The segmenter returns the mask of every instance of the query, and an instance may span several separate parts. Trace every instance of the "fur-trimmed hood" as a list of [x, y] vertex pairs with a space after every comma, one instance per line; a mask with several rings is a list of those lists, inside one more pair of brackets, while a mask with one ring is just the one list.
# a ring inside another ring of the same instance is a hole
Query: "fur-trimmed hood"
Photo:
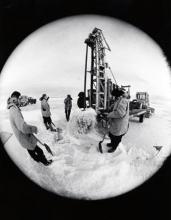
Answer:
[[17, 106], [14, 102], [15, 99], [10, 97], [9, 97], [7, 101], [7, 109], [10, 109], [12, 107], [18, 108], [19, 109], [19, 107], [17, 107]]
[[35, 133], [37, 128], [34, 126], [30, 125], [25, 122], [20, 109], [13, 101], [17, 99], [11, 98], [10, 97], [7, 101], [7, 107], [9, 111], [9, 118], [11, 125], [12, 128], [15, 135], [22, 147], [23, 147], [29, 150], [34, 150], [36, 146], [37, 142], [36, 138], [31, 134]]

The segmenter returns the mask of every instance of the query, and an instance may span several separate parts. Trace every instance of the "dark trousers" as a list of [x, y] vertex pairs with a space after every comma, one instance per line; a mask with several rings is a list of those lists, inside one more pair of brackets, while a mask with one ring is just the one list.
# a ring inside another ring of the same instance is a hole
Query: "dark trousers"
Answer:
[[66, 120], [69, 121], [70, 117], [71, 109], [65, 109]]
[[28, 150], [28, 152], [33, 159], [37, 162], [42, 162], [40, 163], [46, 164], [48, 162], [44, 154], [42, 149], [37, 146], [36, 146], [34, 150]]
[[115, 136], [109, 132], [109, 136], [111, 140], [111, 145], [112, 149], [116, 150], [116, 149], [121, 141], [124, 134], [119, 136]]
[[51, 126], [52, 122], [51, 117], [43, 117], [43, 121], [47, 129], [52, 127], [52, 124]]

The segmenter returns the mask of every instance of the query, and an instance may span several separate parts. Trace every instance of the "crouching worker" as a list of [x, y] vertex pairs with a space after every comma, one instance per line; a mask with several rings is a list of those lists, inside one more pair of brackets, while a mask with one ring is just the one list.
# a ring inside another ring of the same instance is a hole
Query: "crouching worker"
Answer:
[[45, 125], [46, 129], [50, 129], [51, 131], [55, 131], [57, 130], [53, 128], [52, 123], [51, 116], [50, 107], [48, 103], [49, 97], [45, 94], [44, 93], [40, 99], [39, 99], [41, 102], [41, 111], [43, 119], [43, 121]]
[[118, 146], [122, 139], [123, 135], [124, 135], [127, 133], [129, 124], [129, 103], [128, 99], [124, 96], [124, 91], [118, 88], [117, 88], [112, 91], [112, 95], [114, 96], [115, 100], [115, 101], [112, 107], [111, 111], [107, 116], [107, 117], [109, 120], [109, 136], [111, 140], [111, 143], [108, 143], [107, 146], [111, 148], [107, 151], [110, 153], [114, 152]]
[[36, 162], [40, 162], [47, 166], [48, 165], [52, 163], [52, 160], [47, 160], [42, 150], [42, 149], [37, 146], [37, 140], [34, 136], [33, 133], [37, 134], [37, 127], [35, 126], [29, 125], [25, 122], [20, 109], [19, 107], [20, 103], [19, 98], [21, 94], [17, 91], [14, 91], [11, 95], [11, 96], [8, 100], [7, 107], [9, 110], [9, 115], [11, 126], [15, 135], [22, 147], [23, 147], [27, 150], [30, 155]]

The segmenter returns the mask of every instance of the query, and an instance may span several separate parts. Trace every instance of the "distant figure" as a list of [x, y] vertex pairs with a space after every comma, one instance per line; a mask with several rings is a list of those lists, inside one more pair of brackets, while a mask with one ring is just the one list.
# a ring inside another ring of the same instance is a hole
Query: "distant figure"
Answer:
[[20, 103], [19, 98], [21, 95], [18, 91], [14, 91], [11, 95], [7, 102], [7, 107], [9, 110], [9, 115], [11, 126], [15, 135], [22, 147], [23, 147], [27, 150], [30, 155], [36, 162], [40, 162], [44, 164], [44, 165], [48, 165], [53, 161], [51, 160], [47, 160], [42, 150], [37, 145], [37, 140], [34, 136], [33, 133], [37, 134], [38, 128], [35, 126], [30, 125], [25, 122], [20, 109], [19, 107]]
[[85, 93], [84, 92], [80, 92], [78, 95], [79, 99], [78, 97], [77, 104], [77, 106], [80, 108], [85, 108], [86, 107], [85, 98]]
[[57, 130], [53, 128], [52, 123], [51, 116], [50, 107], [48, 103], [49, 97], [45, 94], [44, 93], [40, 99], [39, 99], [41, 102], [41, 111], [43, 119], [43, 121], [47, 130], [50, 129], [51, 131], [55, 131]]
[[67, 96], [64, 101], [65, 106], [65, 110], [66, 120], [69, 121], [70, 117], [71, 110], [72, 106], [72, 99], [71, 95], [67, 95]]
[[125, 92], [122, 90], [117, 88], [112, 91], [112, 95], [115, 97], [115, 101], [112, 107], [112, 108], [111, 112], [107, 115], [107, 117], [109, 120], [109, 136], [111, 140], [111, 143], [109, 143], [106, 145], [112, 149], [107, 150], [110, 154], [111, 153], [115, 151], [122, 139], [123, 135], [125, 135], [128, 129], [129, 123], [129, 101], [127, 97], [124, 96]]

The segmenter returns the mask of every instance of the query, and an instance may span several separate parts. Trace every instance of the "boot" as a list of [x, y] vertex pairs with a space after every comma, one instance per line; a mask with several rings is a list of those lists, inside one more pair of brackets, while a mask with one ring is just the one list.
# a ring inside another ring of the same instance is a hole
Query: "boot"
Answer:
[[108, 147], [112, 147], [112, 143], [107, 143], [106, 146]]
[[53, 161], [51, 160], [47, 160], [47, 162], [43, 164], [46, 166], [50, 165]]
[[112, 148], [108, 150], [109, 153], [113, 153], [116, 149]]
[[55, 131], [56, 133], [56, 129], [53, 128], [51, 124], [50, 123], [49, 127], [52, 132]]
[[49, 127], [46, 123], [45, 125], [45, 126], [48, 131]]

